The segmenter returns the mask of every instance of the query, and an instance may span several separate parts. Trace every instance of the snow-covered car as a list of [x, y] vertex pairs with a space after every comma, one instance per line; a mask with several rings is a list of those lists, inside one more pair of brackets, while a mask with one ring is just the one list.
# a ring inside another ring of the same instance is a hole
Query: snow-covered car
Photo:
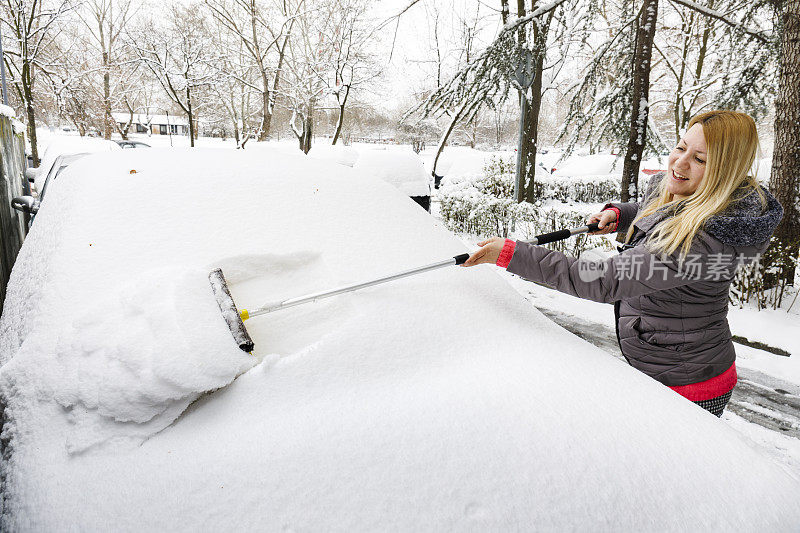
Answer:
[[404, 194], [408, 196], [427, 211], [430, 211], [430, 176], [425, 169], [422, 159], [412, 151], [405, 150], [379, 149], [363, 150], [353, 165], [354, 170], [366, 176], [382, 180], [392, 185]]
[[588, 155], [574, 155], [559, 163], [552, 163], [555, 165], [552, 169], [552, 176], [572, 177], [576, 176], [622, 174], [624, 161], [622, 156], [611, 154], [590, 154]]
[[2, 531], [292, 531], [747, 530], [782, 531], [798, 529], [800, 482], [714, 416], [547, 320], [487, 265], [468, 269], [455, 266], [247, 320], [256, 347], [251, 355], [238, 349], [209, 287], [208, 272], [222, 267], [239, 309], [374, 278], [464, 253], [465, 245], [390, 185], [337, 164], [264, 150], [155, 149], [90, 155], [72, 164], [55, 182], [13, 269], [0, 325], [0, 399], [4, 404], [2, 438]]
[[[516, 166], [516, 151], [498, 151], [490, 152], [464, 147], [448, 147], [442, 153], [437, 164], [435, 188], [439, 188], [442, 178], [455, 179], [477, 175], [485, 175], [488, 167], [499, 160]], [[548, 156], [537, 155], [535, 172], [537, 176], [549, 175], [549, 172], [542, 163], [542, 157]], [[436, 150], [432, 150], [428, 155], [427, 168], [432, 169]]]
[[151, 146], [143, 142], [138, 141], [126, 140], [115, 140], [114, 142], [122, 148], [125, 149], [150, 148]]

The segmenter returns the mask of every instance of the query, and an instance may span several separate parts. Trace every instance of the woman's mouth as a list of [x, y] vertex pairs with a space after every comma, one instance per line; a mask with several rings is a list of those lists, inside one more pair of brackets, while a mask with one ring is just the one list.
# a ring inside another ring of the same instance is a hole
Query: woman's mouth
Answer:
[[677, 173], [673, 170], [672, 169], [671, 177], [677, 181], [687, 181], [690, 179], [678, 173]]

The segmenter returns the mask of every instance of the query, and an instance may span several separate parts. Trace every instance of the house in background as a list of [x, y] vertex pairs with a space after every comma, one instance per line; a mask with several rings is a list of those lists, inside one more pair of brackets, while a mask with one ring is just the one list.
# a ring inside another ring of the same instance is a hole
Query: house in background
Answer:
[[[131, 133], [140, 133], [156, 135], [188, 135], [189, 131], [189, 127], [188, 120], [181, 116], [165, 115], [157, 115], [134, 113], [132, 123], [130, 130]], [[131, 118], [131, 115], [127, 113], [111, 113], [114, 119], [123, 129]]]

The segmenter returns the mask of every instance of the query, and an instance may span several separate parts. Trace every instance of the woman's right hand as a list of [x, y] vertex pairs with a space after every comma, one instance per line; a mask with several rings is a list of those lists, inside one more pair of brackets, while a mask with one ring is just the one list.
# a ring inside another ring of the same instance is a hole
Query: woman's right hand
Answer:
[[592, 235], [599, 235], [611, 233], [613, 232], [616, 226], [617, 216], [615, 211], [609, 209], [601, 212], [593, 214], [587, 219], [587, 223], [598, 223], [599, 231], [588, 233]]

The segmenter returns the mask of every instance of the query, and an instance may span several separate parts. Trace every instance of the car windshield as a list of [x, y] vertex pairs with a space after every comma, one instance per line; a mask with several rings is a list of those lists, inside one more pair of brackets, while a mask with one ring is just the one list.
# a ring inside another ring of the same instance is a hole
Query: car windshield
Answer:
[[65, 168], [75, 161], [87, 155], [87, 153], [81, 153], [77, 154], [73, 154], [64, 156], [59, 156], [55, 161], [48, 174], [43, 187], [39, 195], [39, 200], [42, 201], [46, 193], [48, 187], [52, 180], [56, 179]]

